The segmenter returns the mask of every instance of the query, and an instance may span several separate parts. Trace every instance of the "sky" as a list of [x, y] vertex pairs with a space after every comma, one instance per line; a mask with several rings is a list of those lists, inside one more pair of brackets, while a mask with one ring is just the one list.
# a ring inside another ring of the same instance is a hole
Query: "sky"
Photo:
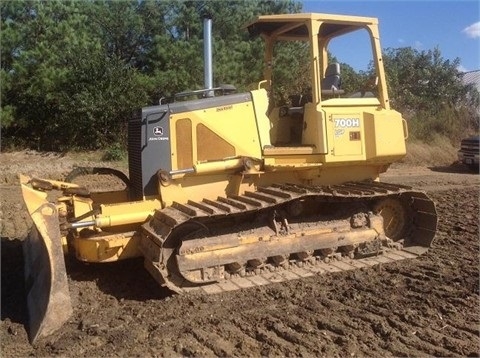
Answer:
[[[379, 24], [382, 48], [392, 48], [411, 47], [420, 51], [433, 50], [436, 46], [440, 50], [442, 57], [446, 60], [460, 59], [459, 70], [463, 72], [475, 70], [480, 70], [480, 0], [451, 0], [421, 1], [372, 0], [368, 1], [354, 0], [303, 0], [303, 12], [312, 12], [353, 15], [379, 18]], [[343, 57], [351, 58], [358, 53], [354, 45], [337, 49], [340, 55], [335, 54], [341, 62], [346, 62]], [[359, 56], [354, 56], [358, 58], [357, 63], [347, 62], [357, 69], [366, 69], [368, 60]]]

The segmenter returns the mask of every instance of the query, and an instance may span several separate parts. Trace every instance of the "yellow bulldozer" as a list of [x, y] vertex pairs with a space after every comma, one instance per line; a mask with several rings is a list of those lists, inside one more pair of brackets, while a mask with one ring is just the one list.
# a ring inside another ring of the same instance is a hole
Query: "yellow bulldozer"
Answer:
[[[137, 257], [144, 257], [145, 267], [159, 284], [177, 293], [196, 291], [214, 293], [251, 287], [323, 273], [364, 267], [415, 257], [427, 251], [435, 236], [437, 221], [435, 206], [425, 193], [403, 186], [379, 182], [379, 175], [406, 154], [407, 125], [401, 114], [391, 108], [382, 58], [377, 18], [322, 14], [261, 15], [245, 27], [252, 36], [260, 36], [265, 40], [264, 76], [254, 90], [240, 94], [228, 87], [183, 93], [178, 97], [191, 98], [142, 108], [130, 119], [128, 144], [129, 176], [105, 168], [106, 173], [117, 175], [127, 184], [124, 191], [96, 192], [68, 181], [57, 181], [20, 176], [24, 200], [34, 224], [25, 246], [29, 317], [29, 337], [32, 342], [57, 330], [72, 314], [64, 255], [69, 254], [84, 262], [101, 263]], [[374, 74], [368, 90], [352, 95], [342, 89], [340, 64], [329, 62], [328, 52], [330, 40], [363, 30], [369, 38]], [[308, 48], [309, 90], [286, 104], [273, 103], [275, 47], [285, 41], [300, 41]], [[46, 200], [49, 190], [62, 191], [54, 203]]]

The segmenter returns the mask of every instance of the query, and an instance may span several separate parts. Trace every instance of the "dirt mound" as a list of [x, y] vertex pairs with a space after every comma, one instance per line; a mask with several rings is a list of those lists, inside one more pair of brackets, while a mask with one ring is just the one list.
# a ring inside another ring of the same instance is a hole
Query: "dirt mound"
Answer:
[[[2, 264], [1, 351], [5, 357], [42, 356], [246, 356], [323, 356], [327, 357], [366, 356], [478, 356], [480, 349], [479, 333], [480, 314], [479, 310], [478, 225], [479, 202], [478, 177], [465, 171], [434, 170], [418, 167], [396, 167], [384, 176], [384, 180], [412, 184], [425, 189], [438, 205], [439, 229], [435, 243], [427, 254], [415, 260], [407, 260], [349, 272], [331, 273], [283, 283], [208, 296], [196, 294], [178, 296], [160, 288], [143, 268], [142, 259], [99, 265], [87, 265], [71, 260], [66, 263], [75, 314], [60, 331], [39, 341], [34, 347], [28, 344], [25, 325], [27, 321], [23, 280], [23, 258], [20, 241], [10, 239], [22, 236], [28, 225], [11, 228], [12, 235], [2, 238]], [[12, 190], [13, 186], [0, 186], [9, 194], [10, 202], [20, 200], [20, 193]], [[13, 217], [24, 218], [21, 206], [11, 210]]]
[[[99, 157], [98, 153], [85, 154], [81, 159], [79, 155], [64, 155], [57, 153], [41, 153], [33, 151], [21, 151], [23, 152], [2, 153], [0, 157], [0, 196], [1, 200], [0, 213], [0, 236], [12, 239], [24, 239], [32, 223], [26, 211], [21, 195], [21, 191], [19, 183], [19, 174], [23, 174], [28, 176], [63, 181], [71, 171], [79, 167], [110, 167], [126, 173], [126, 164], [119, 162], [100, 162], [94, 159]], [[89, 178], [88, 188], [92, 190], [111, 189], [117, 187], [121, 189], [124, 185], [117, 179], [113, 181], [110, 175], [108, 179], [101, 175], [96, 175]], [[80, 185], [85, 184], [82, 177], [78, 177], [76, 182]]]

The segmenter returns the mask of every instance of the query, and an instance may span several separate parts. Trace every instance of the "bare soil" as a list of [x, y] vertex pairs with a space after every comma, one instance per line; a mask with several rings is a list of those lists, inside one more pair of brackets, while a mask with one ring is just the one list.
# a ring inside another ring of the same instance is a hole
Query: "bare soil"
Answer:
[[32, 346], [28, 343], [26, 327], [27, 319], [23, 278], [23, 257], [21, 245], [31, 223], [23, 205], [17, 177], [18, 173], [61, 179], [76, 165], [92, 165], [90, 161], [79, 161], [67, 156], [23, 152], [2, 154], [0, 158], [1, 246], [1, 354], [5, 357], [46, 356], [271, 356], [378, 357], [401, 356], [480, 356], [479, 263], [479, 176], [458, 165], [431, 167], [396, 165], [381, 177], [383, 181], [410, 185], [426, 191], [436, 203], [439, 216], [438, 234], [431, 250], [423, 257], [349, 272], [331, 273], [278, 284], [207, 296], [196, 294], [178, 296], [160, 288], [143, 268], [142, 259], [110, 264], [87, 265], [71, 260], [66, 261], [75, 314], [60, 331]]

